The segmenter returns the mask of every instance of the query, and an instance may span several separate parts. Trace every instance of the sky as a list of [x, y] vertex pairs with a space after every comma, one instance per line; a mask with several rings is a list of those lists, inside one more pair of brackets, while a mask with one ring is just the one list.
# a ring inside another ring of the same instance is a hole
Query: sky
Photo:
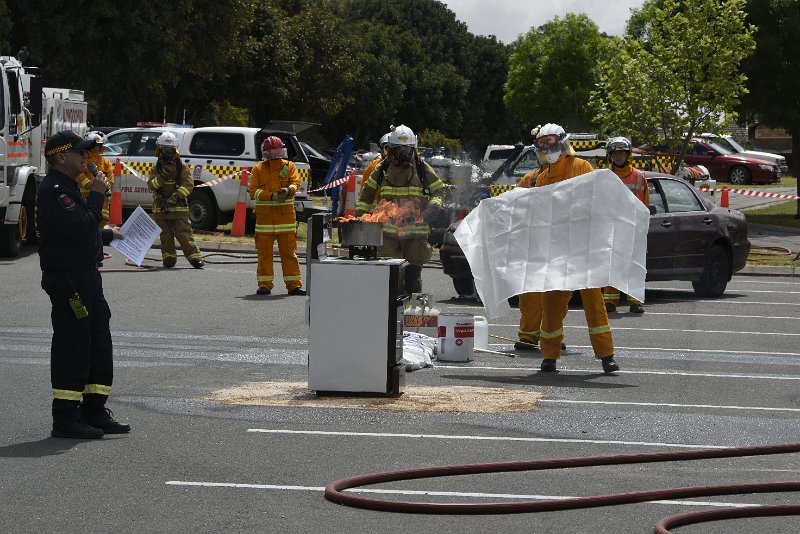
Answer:
[[537, 27], [558, 16], [562, 18], [568, 13], [586, 13], [598, 26], [600, 31], [612, 35], [621, 36], [630, 15], [630, 8], [640, 8], [644, 0], [479, 0], [439, 0], [455, 13], [457, 19], [467, 25], [470, 32], [476, 35], [494, 35], [503, 43], [510, 44], [521, 34], [527, 33], [532, 27]]

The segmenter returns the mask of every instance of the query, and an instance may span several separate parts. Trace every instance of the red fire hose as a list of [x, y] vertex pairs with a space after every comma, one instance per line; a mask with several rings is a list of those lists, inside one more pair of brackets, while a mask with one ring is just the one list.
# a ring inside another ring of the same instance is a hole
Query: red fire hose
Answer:
[[[325, 498], [330, 501], [349, 506], [381, 511], [439, 514], [492, 514], [537, 512], [596, 507], [692, 497], [754, 493], [800, 491], [800, 480], [779, 482], [673, 488], [541, 501], [526, 501], [511, 503], [430, 503], [381, 500], [344, 492], [344, 490], [373, 484], [427, 478], [459, 475], [541, 470], [610, 465], [617, 465], [782, 454], [800, 452], [800, 443], [723, 449], [704, 449], [688, 451], [541, 460], [441, 466], [360, 475], [331, 482], [325, 489]], [[800, 515], [800, 505], [764, 506], [719, 510], [677, 515], [665, 518], [656, 526], [655, 534], [668, 534], [671, 527], [734, 517], [757, 517], [771, 515]]]

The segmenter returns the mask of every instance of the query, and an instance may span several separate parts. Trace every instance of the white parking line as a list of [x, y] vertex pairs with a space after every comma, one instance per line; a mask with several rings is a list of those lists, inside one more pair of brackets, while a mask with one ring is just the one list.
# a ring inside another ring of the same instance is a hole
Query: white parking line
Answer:
[[425, 434], [365, 432], [335, 431], [292, 430], [288, 429], [265, 429], [251, 428], [246, 432], [257, 433], [331, 436], [356, 437], [378, 437], [449, 440], [477, 441], [516, 442], [562, 443], [602, 445], [620, 445], [675, 448], [698, 449], [708, 448], [719, 449], [725, 449], [730, 447], [711, 445], [693, 445], [673, 443], [649, 442], [641, 442], [613, 440], [570, 439], [562, 438], [544, 438], [501, 436], [460, 435]]
[[800, 409], [796, 408], [761, 407], [749, 406], [721, 405], [693, 404], [663, 403], [639, 402], [609, 401], [571, 400], [559, 399], [540, 399], [538, 402], [558, 404], [586, 404], [638, 406], [668, 407], [687, 408], [707, 408], [725, 410], [758, 411], [781, 412], [800, 412]]
[[[352, 493], [398, 495], [455, 497], [474, 498], [489, 498], [513, 500], [553, 500], [569, 498], [574, 498], [574, 496], [560, 496], [513, 494], [503, 494], [476, 492], [457, 492], [410, 490], [397, 490], [354, 488], [345, 491]], [[164, 485], [175, 486], [183, 486], [252, 489], [280, 490], [285, 491], [305, 491], [324, 492], [324, 487], [258, 484], [188, 481], [166, 481]], [[649, 502], [653, 504], [662, 504], [688, 506], [733, 507], [739, 508], [744, 507], [761, 506], [754, 503], [732, 503], [712, 501], [678, 501], [661, 500]]]

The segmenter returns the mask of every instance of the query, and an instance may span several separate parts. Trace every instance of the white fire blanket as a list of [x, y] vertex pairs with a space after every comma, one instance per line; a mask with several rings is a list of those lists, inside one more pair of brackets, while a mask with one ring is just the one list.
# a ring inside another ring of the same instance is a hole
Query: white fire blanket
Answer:
[[517, 188], [492, 198], [484, 199], [461, 223], [454, 234], [470, 265], [478, 293], [491, 319], [501, 316], [510, 310], [506, 298], [526, 292], [539, 292], [555, 290], [573, 290], [611, 286], [643, 302], [646, 267], [646, 250], [649, 225], [649, 210], [611, 170], [599, 170], [543, 187]]

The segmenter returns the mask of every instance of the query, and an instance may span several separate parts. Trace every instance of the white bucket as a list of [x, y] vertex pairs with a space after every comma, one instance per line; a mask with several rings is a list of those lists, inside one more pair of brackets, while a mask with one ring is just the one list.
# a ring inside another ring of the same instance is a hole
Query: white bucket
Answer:
[[434, 338], [438, 338], [438, 318], [440, 311], [436, 308], [424, 308], [420, 306], [414, 306], [404, 310], [404, 321], [403, 330], [406, 332], [412, 332], [422, 334]]
[[486, 318], [482, 316], [474, 316], [474, 348], [479, 349], [488, 350], [488, 322]]
[[474, 332], [475, 328], [474, 317], [470, 314], [446, 313], [440, 313], [438, 317], [438, 335], [439, 339], [438, 350], [438, 360], [443, 361], [471, 361], [474, 347]]

